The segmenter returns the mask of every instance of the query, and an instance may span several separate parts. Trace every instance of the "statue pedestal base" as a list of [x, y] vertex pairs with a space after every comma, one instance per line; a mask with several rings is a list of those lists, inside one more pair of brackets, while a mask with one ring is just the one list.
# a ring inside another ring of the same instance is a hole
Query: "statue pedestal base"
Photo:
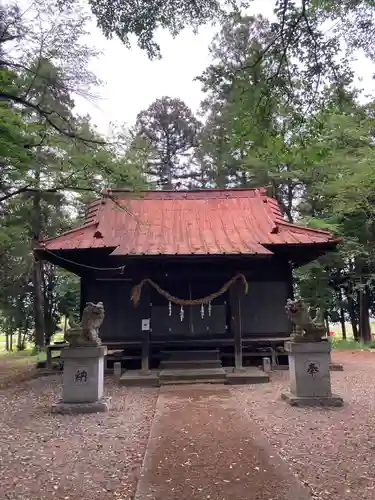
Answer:
[[328, 341], [316, 342], [294, 342], [290, 341], [285, 343], [285, 349], [288, 353], [289, 361], [289, 370], [290, 386], [288, 391], [284, 391], [281, 396], [285, 401], [294, 406], [343, 406], [343, 401], [341, 397], [332, 394], [331, 389], [330, 366], [330, 356], [331, 346]]
[[52, 413], [65, 414], [72, 414], [93, 413], [106, 412], [110, 409], [111, 405], [111, 398], [106, 398], [104, 397], [100, 400], [95, 402], [85, 403], [66, 403], [61, 400], [54, 404], [51, 409]]
[[67, 348], [61, 353], [61, 357], [64, 362], [63, 381], [62, 399], [52, 407], [52, 411], [56, 413], [88, 413], [108, 411], [110, 407], [110, 398], [103, 398], [104, 386], [104, 360], [107, 350], [106, 346], [86, 346], [82, 347]]

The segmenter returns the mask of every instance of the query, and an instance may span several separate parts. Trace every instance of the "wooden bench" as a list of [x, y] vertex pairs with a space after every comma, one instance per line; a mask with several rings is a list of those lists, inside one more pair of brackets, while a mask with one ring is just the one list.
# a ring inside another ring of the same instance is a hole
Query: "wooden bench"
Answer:
[[53, 359], [52, 354], [53, 351], [60, 351], [68, 347], [69, 345], [70, 344], [64, 342], [64, 343], [51, 344], [46, 347], [46, 368], [50, 370], [52, 370], [52, 363]]

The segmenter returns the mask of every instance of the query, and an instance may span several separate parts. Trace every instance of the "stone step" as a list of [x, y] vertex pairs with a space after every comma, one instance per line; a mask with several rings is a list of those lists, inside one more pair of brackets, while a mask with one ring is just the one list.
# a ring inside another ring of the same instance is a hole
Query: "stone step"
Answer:
[[243, 385], [265, 383], [269, 383], [270, 379], [269, 375], [258, 368], [254, 367], [247, 367], [242, 370], [238, 371], [234, 370], [227, 370], [227, 378], [226, 383], [229, 385]]
[[119, 379], [119, 384], [123, 386], [132, 387], [159, 387], [159, 377], [157, 371], [151, 371], [146, 374], [141, 371], [134, 370], [130, 370], [123, 373]]
[[218, 359], [213, 359], [197, 360], [193, 359], [181, 360], [168, 359], [161, 361], [160, 365], [160, 369], [163, 370], [167, 369], [168, 370], [183, 369], [181, 370], [190, 369], [194, 369], [217, 368], [221, 368], [223, 363]]
[[177, 380], [165, 380], [160, 383], [165, 386], [168, 385], [183, 385], [200, 384], [204, 383], [205, 384], [223, 384], [227, 383], [225, 378], [221, 379], [217, 378], [215, 379], [204, 379], [204, 381], [195, 379]]
[[208, 380], [217, 380], [220, 382], [224, 383], [226, 379], [226, 371], [222, 368], [206, 368], [204, 369], [164, 370], [160, 371], [159, 378], [161, 384], [164, 384], [164, 382], [177, 381], [189, 381], [189, 383], [197, 383], [202, 382]]
[[218, 348], [213, 350], [186, 350], [180, 351], [176, 350], [162, 351], [161, 354], [163, 360], [171, 360], [175, 361], [182, 360], [198, 360], [219, 359], [219, 352]]

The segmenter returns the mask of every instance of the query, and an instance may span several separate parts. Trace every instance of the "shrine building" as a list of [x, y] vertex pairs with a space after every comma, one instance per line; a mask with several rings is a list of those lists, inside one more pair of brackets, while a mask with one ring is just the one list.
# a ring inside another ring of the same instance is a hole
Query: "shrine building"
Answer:
[[268, 195], [264, 189], [214, 189], [191, 191], [147, 191], [135, 194], [128, 191], [114, 190], [89, 205], [82, 225], [41, 243], [35, 252], [37, 258], [46, 260], [78, 275], [81, 280], [81, 309], [87, 301], [104, 303], [105, 319], [100, 331], [102, 342], [111, 350], [120, 351], [124, 367], [157, 369], [167, 354], [173, 352], [185, 352], [184, 360], [189, 364], [189, 355], [198, 352], [216, 352], [215, 359], [224, 365], [240, 368], [268, 351], [272, 352], [272, 362], [277, 363], [279, 350], [292, 331], [285, 310], [286, 300], [293, 296], [292, 269], [310, 262], [336, 247], [339, 240], [326, 231], [304, 227], [286, 222], [277, 201]]

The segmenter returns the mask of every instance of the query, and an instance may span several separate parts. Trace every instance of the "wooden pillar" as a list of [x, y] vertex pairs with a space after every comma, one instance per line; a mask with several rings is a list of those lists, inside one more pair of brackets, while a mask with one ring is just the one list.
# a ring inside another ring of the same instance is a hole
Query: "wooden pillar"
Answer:
[[150, 371], [150, 357], [151, 335], [151, 312], [152, 304], [150, 295], [149, 290], [145, 291], [141, 297], [141, 301], [140, 306], [144, 312], [144, 316], [142, 320], [141, 330], [142, 340], [142, 373], [147, 375]]
[[149, 373], [149, 368], [150, 346], [150, 332], [149, 330], [146, 330], [142, 331], [142, 372], [146, 374], [147, 373]]
[[229, 300], [230, 300], [231, 322], [231, 331], [233, 335], [234, 339], [235, 370], [241, 370], [243, 366], [242, 361], [242, 344], [241, 311], [240, 303], [241, 285], [244, 285], [240, 282], [235, 282], [230, 289]]

